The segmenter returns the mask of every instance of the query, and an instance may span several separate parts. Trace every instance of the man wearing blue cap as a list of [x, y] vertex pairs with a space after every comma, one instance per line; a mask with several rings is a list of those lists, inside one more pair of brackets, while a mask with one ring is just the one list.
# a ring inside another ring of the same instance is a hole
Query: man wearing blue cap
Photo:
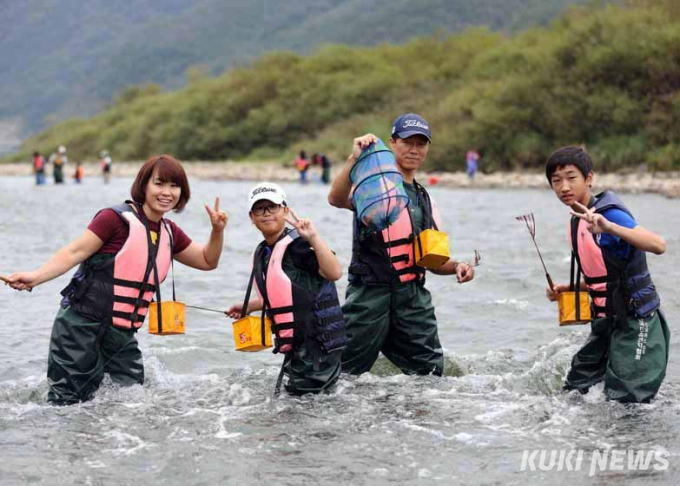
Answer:
[[[352, 261], [349, 268], [349, 283], [343, 310], [347, 323], [348, 345], [342, 360], [343, 371], [353, 374], [359, 374], [369, 371], [381, 352], [406, 374], [429, 374], [442, 375], [444, 371], [444, 359], [438, 335], [436, 318], [429, 291], [424, 286], [426, 269], [415, 265], [413, 246], [414, 237], [427, 228], [441, 229], [437, 206], [424, 188], [415, 181], [415, 173], [427, 156], [431, 140], [430, 126], [420, 115], [409, 113], [399, 116], [393, 123], [389, 145], [394, 154], [398, 170], [403, 175], [404, 187], [410, 199], [410, 205], [403, 210], [396, 222], [383, 232], [372, 231], [355, 217], [354, 224]], [[349, 199], [352, 187], [349, 174], [364, 148], [379, 140], [372, 133], [354, 139], [352, 152], [333, 184], [327, 200], [334, 206], [355, 211]], [[450, 260], [432, 272], [439, 275], [456, 275], [461, 284], [474, 278], [474, 269], [466, 263]]]

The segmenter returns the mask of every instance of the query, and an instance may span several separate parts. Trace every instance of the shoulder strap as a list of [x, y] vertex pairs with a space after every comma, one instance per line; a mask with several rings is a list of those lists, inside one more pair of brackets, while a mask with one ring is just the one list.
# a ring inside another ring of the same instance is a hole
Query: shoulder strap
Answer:
[[[141, 287], [139, 296], [141, 297], [146, 291], [148, 286], [148, 278], [152, 269], [154, 273], [154, 283], [156, 291], [156, 300], [158, 308], [158, 331], [160, 335], [163, 331], [162, 326], [162, 313], [160, 309], [161, 301], [160, 284], [156, 262], [157, 248], [153, 243], [151, 237], [151, 233], [145, 213], [141, 210], [137, 215], [143, 223], [145, 227], [147, 237], [148, 257], [147, 267]], [[137, 317], [138, 307], [136, 304], [132, 314], [133, 319]], [[160, 245], [160, 234], [157, 241]]]
[[437, 224], [434, 218], [431, 199], [428, 192], [426, 191], [424, 187], [414, 180], [414, 184], [417, 192], [422, 196], [424, 203], [422, 207], [424, 219], [423, 221], [425, 229], [432, 228], [438, 231], [439, 229]]
[[263, 240], [258, 246], [255, 251], [253, 258], [253, 264], [244, 302], [242, 309], [241, 316], [245, 317], [252, 289], [253, 283], [257, 278], [257, 283], [261, 290], [262, 301], [261, 318], [261, 332], [262, 346], [266, 345], [265, 340], [265, 321], [267, 309], [271, 307], [268, 300], [266, 285], [266, 268], [262, 266], [263, 250], [266, 244]]
[[[171, 229], [164, 218], [162, 218], [161, 221], [165, 229], [169, 239], [170, 243], [171, 270], [172, 274], [172, 283], [173, 301], [176, 301], [176, 296], [174, 276], [174, 240]], [[160, 246], [161, 236], [159, 233], [158, 240], [158, 244]], [[155, 257], [154, 259], [154, 265], [155, 263]]]
[[[575, 304], [576, 320], [581, 320], [580, 309], [580, 299], [581, 268], [580, 261], [578, 257], [578, 228], [580, 221], [577, 217], [572, 217], [571, 222], [571, 230], [572, 250], [570, 276], [570, 291], [575, 292]], [[576, 266], [576, 283], [574, 280], [574, 270]]]

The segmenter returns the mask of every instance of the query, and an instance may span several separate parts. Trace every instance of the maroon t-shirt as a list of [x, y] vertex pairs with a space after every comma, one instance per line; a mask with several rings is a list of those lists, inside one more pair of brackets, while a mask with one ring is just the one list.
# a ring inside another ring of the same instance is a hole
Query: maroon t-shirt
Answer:
[[[107, 208], [98, 213], [88, 226], [88, 229], [97, 235], [104, 243], [97, 254], [116, 254], [121, 250], [129, 235], [129, 227], [114, 210]], [[188, 247], [192, 241], [174, 222], [165, 219], [172, 233], [173, 243], [173, 254], [179, 254]], [[158, 234], [160, 223], [158, 222], [149, 221], [149, 230]]]

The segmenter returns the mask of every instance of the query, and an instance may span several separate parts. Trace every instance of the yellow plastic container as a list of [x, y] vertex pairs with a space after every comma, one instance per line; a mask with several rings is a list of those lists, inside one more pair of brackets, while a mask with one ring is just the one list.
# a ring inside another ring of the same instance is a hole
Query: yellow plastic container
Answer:
[[237, 351], [252, 352], [260, 351], [272, 347], [271, 321], [267, 318], [264, 319], [264, 336], [262, 336], [262, 324], [260, 316], [251, 316], [249, 315], [233, 322], [233, 333], [235, 345]]
[[149, 333], [157, 335], [168, 335], [185, 334], [186, 307], [184, 303], [172, 301], [164, 301], [160, 303], [162, 319], [162, 325], [160, 331], [158, 324], [158, 302], [151, 302], [149, 309]]
[[583, 291], [579, 292], [579, 300], [578, 304], [580, 308], [580, 319], [576, 319], [576, 292], [569, 291], [567, 292], [563, 292], [558, 295], [559, 321], [559, 326], [582, 324], [588, 324], [591, 320], [591, 311], [589, 299], [587, 291]]
[[420, 233], [414, 242], [416, 259], [416, 264], [420, 266], [432, 269], [438, 268], [450, 259], [449, 242], [448, 234], [432, 229], [427, 229]]

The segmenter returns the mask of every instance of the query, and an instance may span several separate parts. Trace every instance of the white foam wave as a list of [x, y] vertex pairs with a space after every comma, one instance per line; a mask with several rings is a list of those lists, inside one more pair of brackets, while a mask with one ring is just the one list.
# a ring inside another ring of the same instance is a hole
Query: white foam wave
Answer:
[[487, 303], [500, 306], [508, 306], [513, 308], [517, 310], [526, 310], [529, 306], [529, 302], [512, 298], [510, 299], [499, 299], [491, 301], [487, 301]]
[[105, 450], [115, 456], [130, 456], [150, 446], [145, 443], [140, 437], [127, 433], [116, 430], [104, 432], [104, 437], [111, 439], [117, 447], [113, 449]]

